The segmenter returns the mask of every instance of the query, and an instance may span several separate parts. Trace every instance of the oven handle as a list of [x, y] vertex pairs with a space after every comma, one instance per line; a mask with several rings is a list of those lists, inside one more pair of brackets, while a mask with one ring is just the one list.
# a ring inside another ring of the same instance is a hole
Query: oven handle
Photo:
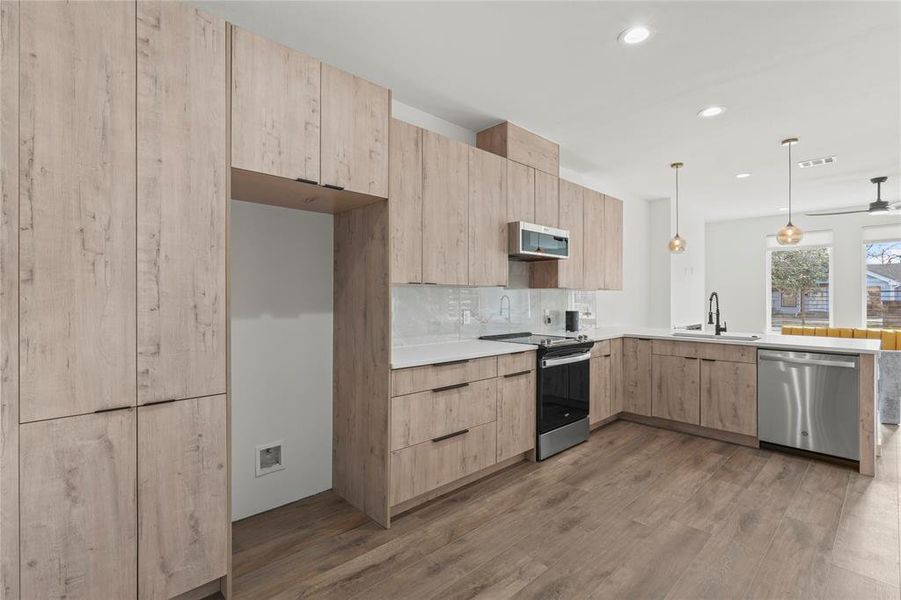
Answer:
[[591, 357], [591, 350], [584, 353], [560, 358], [555, 358], [543, 359], [541, 362], [541, 368], [547, 368], [585, 361], [589, 360]]

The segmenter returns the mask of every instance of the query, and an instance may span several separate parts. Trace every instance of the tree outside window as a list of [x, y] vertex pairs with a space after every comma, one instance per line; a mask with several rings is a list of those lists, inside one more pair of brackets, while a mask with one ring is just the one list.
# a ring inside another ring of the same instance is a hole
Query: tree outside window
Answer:
[[[771, 325], [774, 330], [779, 330], [783, 324], [809, 326], [828, 326], [830, 322], [830, 249], [818, 247], [787, 250], [775, 250], [770, 253], [771, 291]], [[782, 298], [795, 298], [795, 303], [784, 303]]]
[[895, 240], [869, 243], [865, 244], [866, 270], [866, 326], [879, 328], [884, 327], [901, 328], [901, 241]]

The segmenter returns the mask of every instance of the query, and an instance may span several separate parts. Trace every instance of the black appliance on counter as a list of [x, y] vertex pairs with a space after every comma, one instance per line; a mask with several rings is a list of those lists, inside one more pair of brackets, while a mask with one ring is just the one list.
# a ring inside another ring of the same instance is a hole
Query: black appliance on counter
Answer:
[[578, 332], [580, 329], [580, 312], [576, 310], [566, 310], [565, 313], [565, 328], [567, 332]]
[[536, 448], [537, 460], [543, 460], [588, 439], [589, 427], [590, 351], [594, 344], [584, 335], [572, 336], [533, 335], [529, 332], [486, 336], [481, 339], [514, 343], [537, 345], [537, 367], [538, 371], [536, 397]]

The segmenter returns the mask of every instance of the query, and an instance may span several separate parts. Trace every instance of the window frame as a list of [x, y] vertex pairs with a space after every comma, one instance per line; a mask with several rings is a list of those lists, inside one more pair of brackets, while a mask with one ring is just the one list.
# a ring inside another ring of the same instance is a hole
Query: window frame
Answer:
[[872, 244], [895, 243], [901, 244], [901, 237], [877, 237], [873, 239], [867, 239], [865, 226], [859, 249], [860, 254], [859, 261], [861, 268], [859, 288], [860, 288], [860, 297], [861, 309], [860, 322], [862, 328], [868, 328], [868, 309], [867, 266], [868, 264], [866, 247]]
[[[764, 291], [766, 300], [765, 307], [765, 327], [768, 334], [777, 333], [781, 330], [774, 330], [772, 322], [772, 298], [773, 292], [771, 274], [772, 276], [772, 253], [786, 251], [790, 252], [809, 249], [824, 248], [828, 251], [829, 261], [829, 274], [828, 283], [829, 287], [828, 310], [828, 327], [834, 327], [834, 252], [834, 239], [827, 243], [803, 244], [790, 247], [777, 247], [767, 246], [765, 256], [765, 282]], [[803, 298], [797, 297], [799, 305], [803, 303]]]

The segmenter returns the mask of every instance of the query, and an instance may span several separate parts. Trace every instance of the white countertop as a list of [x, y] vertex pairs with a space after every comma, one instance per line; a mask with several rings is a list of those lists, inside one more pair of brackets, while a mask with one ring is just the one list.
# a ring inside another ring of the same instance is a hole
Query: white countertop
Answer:
[[[881, 345], [880, 340], [765, 334], [753, 341], [743, 340], [701, 338], [674, 336], [671, 330], [664, 329], [633, 327], [600, 327], [580, 331], [594, 342], [624, 337], [634, 337], [708, 343], [743, 345], [793, 351], [824, 352], [859, 354], [877, 354]], [[391, 358], [391, 368], [396, 369], [515, 353], [537, 348], [537, 346], [475, 339], [471, 340], [393, 347]], [[535, 333], [563, 335], [563, 331], [540, 331]]]

